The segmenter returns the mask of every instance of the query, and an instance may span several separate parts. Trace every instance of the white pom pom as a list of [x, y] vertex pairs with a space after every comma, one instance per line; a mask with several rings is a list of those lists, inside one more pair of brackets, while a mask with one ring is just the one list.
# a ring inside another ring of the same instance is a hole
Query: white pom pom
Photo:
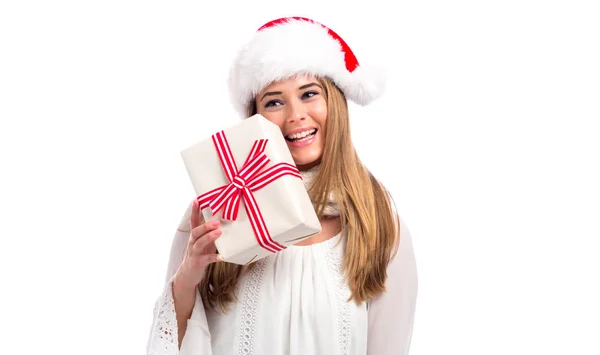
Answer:
[[358, 67], [345, 79], [343, 84], [341, 84], [348, 99], [353, 101], [358, 104], [363, 106], [368, 104], [382, 96], [385, 91], [386, 85], [386, 74], [382, 69], [375, 67]]

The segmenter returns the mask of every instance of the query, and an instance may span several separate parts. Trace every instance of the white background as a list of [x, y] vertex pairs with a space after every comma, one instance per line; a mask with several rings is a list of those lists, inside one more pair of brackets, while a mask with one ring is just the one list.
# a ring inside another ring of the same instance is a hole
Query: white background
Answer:
[[1, 269], [0, 354], [144, 354], [154, 303], [162, 288], [172, 235], [194, 193], [179, 154], [184, 147], [238, 121], [229, 104], [225, 83], [228, 67], [237, 49], [262, 23], [286, 15], [308, 16], [330, 26], [349, 43], [362, 63], [388, 66], [390, 86], [383, 98], [367, 108], [352, 106], [353, 135], [357, 149], [368, 166], [389, 187], [413, 235], [419, 270], [420, 287], [411, 355], [452, 354], [600, 354], [600, 248], [600, 138], [600, 13], [591, 1], [368, 1], [351, 5], [346, 1], [282, 1], [228, 2], [119, 0], [115, 1], [3, 1], [0, 7], [0, 261]]

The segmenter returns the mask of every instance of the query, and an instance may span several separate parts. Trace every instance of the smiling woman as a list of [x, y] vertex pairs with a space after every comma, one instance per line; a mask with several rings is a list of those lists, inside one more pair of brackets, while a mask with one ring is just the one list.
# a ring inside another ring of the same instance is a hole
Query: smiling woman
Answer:
[[[197, 201], [188, 206], [174, 239], [164, 291], [157, 301], [148, 347], [148, 354], [348, 354], [407, 355], [410, 347], [417, 297], [417, 272], [410, 234], [402, 219], [396, 214], [390, 194], [360, 161], [351, 139], [347, 99], [365, 105], [379, 97], [383, 90], [382, 78], [360, 66], [349, 47], [336, 33], [319, 23], [303, 18], [283, 18], [264, 24], [234, 61], [229, 84], [234, 105], [243, 119], [259, 113], [280, 128], [296, 165], [300, 171], [322, 227], [321, 232], [279, 252], [245, 266], [222, 262], [213, 242], [220, 236], [219, 222], [202, 222]], [[315, 48], [307, 53], [298, 48]]]
[[287, 142], [294, 161], [300, 170], [306, 170], [320, 163], [325, 144], [327, 116], [327, 95], [322, 84], [313, 76], [299, 75], [273, 83], [264, 89], [257, 97], [256, 102], [252, 105], [250, 114], [258, 113], [279, 126]]

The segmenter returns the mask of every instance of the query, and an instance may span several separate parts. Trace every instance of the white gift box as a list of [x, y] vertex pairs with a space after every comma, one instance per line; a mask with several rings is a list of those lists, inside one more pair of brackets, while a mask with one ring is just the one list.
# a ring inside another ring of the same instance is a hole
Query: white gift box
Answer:
[[[201, 196], [217, 189], [222, 188], [203, 199], [207, 203], [211, 201], [216, 208], [219, 201], [228, 201], [225, 197], [229, 191], [231, 197], [239, 194], [238, 211], [235, 220], [226, 220], [225, 208], [232, 210], [231, 205], [233, 198], [214, 214], [210, 206], [203, 206], [202, 211], [205, 221], [220, 219], [223, 233], [215, 242], [217, 248], [224, 261], [242, 265], [258, 260], [299, 242], [321, 231], [321, 226], [302, 180], [296, 168], [292, 157], [279, 127], [258, 114], [243, 121], [181, 151], [181, 155], [197, 196]], [[264, 147], [264, 152], [269, 161], [266, 165], [259, 169], [254, 168], [262, 159], [256, 158], [252, 166], [242, 169], [251, 151], [257, 147]], [[283, 175], [276, 178], [277, 174], [269, 173], [274, 167], [284, 165], [284, 169], [295, 170], [295, 175]], [[264, 183], [264, 175], [272, 176], [272, 181]], [[260, 140], [266, 140], [266, 145], [259, 144]], [[227, 154], [227, 144], [232, 155]], [[236, 176], [236, 169], [238, 178], [229, 178]]]

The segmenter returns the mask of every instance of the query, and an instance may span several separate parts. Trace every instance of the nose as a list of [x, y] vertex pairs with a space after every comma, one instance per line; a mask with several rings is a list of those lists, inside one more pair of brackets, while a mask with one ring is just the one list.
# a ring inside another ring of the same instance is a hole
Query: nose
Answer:
[[288, 115], [287, 120], [290, 124], [291, 123], [298, 121], [302, 121], [306, 119], [306, 110], [303, 103], [299, 100], [293, 100], [288, 103]]

